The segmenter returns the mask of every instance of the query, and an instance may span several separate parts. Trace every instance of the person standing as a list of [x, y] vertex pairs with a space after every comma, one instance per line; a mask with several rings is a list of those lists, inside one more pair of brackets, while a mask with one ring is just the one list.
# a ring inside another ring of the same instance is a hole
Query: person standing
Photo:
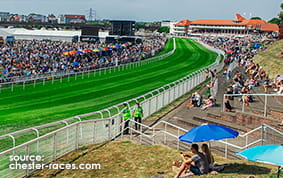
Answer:
[[124, 102], [122, 112], [124, 123], [124, 134], [129, 134], [129, 124], [130, 120], [128, 119], [131, 119], [131, 112], [127, 104], [125, 103]]
[[209, 77], [209, 69], [206, 69], [205, 73], [206, 81]]
[[136, 123], [135, 124], [135, 128], [136, 130], [140, 129], [140, 125], [143, 115], [143, 109], [140, 104], [141, 103], [136, 103], [136, 105], [133, 111], [133, 113], [134, 119]]

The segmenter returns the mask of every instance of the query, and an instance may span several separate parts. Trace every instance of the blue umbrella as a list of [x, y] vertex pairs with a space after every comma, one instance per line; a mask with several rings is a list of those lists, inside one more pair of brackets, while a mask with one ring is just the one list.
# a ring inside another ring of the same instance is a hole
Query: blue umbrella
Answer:
[[[237, 153], [236, 154], [244, 157], [248, 160], [253, 161], [262, 162], [264, 163], [276, 165], [280, 167], [281, 166], [283, 166], [283, 145], [262, 145], [260, 146], [256, 146], [245, 150]], [[280, 169], [278, 171], [278, 176], [279, 178]]]
[[257, 161], [275, 165], [282, 166], [283, 166], [283, 145], [263, 145], [259, 146], [256, 146], [245, 150], [237, 153], [235, 154], [242, 156], [251, 161]]
[[236, 138], [239, 134], [238, 132], [229, 128], [223, 126], [217, 125], [206, 124], [204, 125], [198, 126], [192, 129], [185, 134], [179, 137], [179, 140], [182, 141], [191, 143], [196, 142], [203, 142], [208, 141], [225, 139], [230, 138]]

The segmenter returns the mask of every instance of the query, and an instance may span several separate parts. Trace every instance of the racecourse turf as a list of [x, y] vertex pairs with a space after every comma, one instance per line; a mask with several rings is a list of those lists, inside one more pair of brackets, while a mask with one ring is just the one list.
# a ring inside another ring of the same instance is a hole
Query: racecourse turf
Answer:
[[[214, 62], [217, 56], [217, 54], [208, 50], [194, 41], [187, 39], [182, 39], [176, 38], [176, 50], [174, 54], [160, 61], [155, 62], [142, 66], [117, 72], [112, 71], [111, 73], [103, 74], [99, 76], [99, 73], [91, 73], [89, 77], [86, 73], [83, 80], [78, 74], [76, 81], [74, 76], [70, 77], [70, 81], [64, 77], [61, 83], [59, 78], [52, 84], [51, 80], [45, 81], [45, 84], [37, 82], [35, 89], [33, 84], [26, 84], [24, 91], [22, 85], [14, 85], [14, 91], [11, 93], [11, 86], [2, 89], [0, 95], [0, 135], [6, 134], [15, 131], [64, 119], [73, 116], [100, 110], [138, 96], [176, 80]], [[168, 51], [173, 47], [173, 40], [170, 40], [165, 50]]]

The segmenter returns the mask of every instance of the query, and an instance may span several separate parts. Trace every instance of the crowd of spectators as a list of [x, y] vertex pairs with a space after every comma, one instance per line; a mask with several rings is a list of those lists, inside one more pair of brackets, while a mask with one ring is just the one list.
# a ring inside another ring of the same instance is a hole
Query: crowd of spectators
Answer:
[[[248, 94], [251, 94], [254, 87], [263, 87], [265, 93], [272, 93], [283, 94], [283, 75], [278, 75], [273, 81], [269, 79], [268, 75], [265, 71], [263, 67], [253, 61], [253, 57], [259, 52], [266, 49], [266, 45], [269, 41], [262, 40], [260, 36], [236, 37], [231, 36], [229, 37], [203, 37], [202, 41], [209, 45], [222, 50], [226, 52], [226, 57], [224, 61], [226, 65], [226, 68], [222, 74], [226, 77], [230, 84], [227, 88], [226, 94], [245, 94], [239, 100], [245, 104], [245, 106], [249, 106], [249, 103], [253, 102], [254, 100], [253, 96]], [[226, 111], [232, 111], [232, 107], [229, 101], [235, 99], [232, 97], [226, 97], [224, 101]], [[231, 68], [234, 64], [236, 68], [237, 67], [242, 67], [245, 69], [241, 72], [237, 70], [232, 74], [233, 67]]]
[[209, 83], [206, 86], [206, 99], [201, 96], [198, 92], [193, 93], [189, 100], [189, 102], [186, 106], [189, 108], [195, 107], [199, 107], [202, 109], [200, 110], [205, 110], [215, 106], [216, 102], [215, 95], [212, 91], [215, 85], [217, 85], [216, 81], [217, 79], [217, 77], [216, 70], [212, 70], [206, 69], [205, 73], [206, 79], [210, 79]]
[[[224, 62], [226, 65], [223, 73], [222, 74], [224, 78], [227, 78], [229, 84], [226, 89], [226, 94], [243, 94], [238, 100], [246, 106], [247, 106], [254, 101], [254, 97], [250, 94], [254, 92], [253, 87], [263, 87], [265, 93], [272, 93], [283, 94], [283, 75], [276, 76], [274, 80], [270, 80], [268, 75], [265, 71], [263, 67], [253, 61], [253, 57], [259, 52], [266, 49], [266, 43], [270, 43], [270, 40], [262, 40], [262, 36], [254, 36], [238, 37], [234, 36], [224, 37], [219, 37], [203, 36], [200, 40], [213, 47], [224, 51], [226, 56]], [[203, 99], [203, 96], [197, 93], [193, 93], [187, 105], [188, 108], [195, 107], [200, 107], [204, 110], [210, 108], [216, 104], [215, 96], [211, 95], [212, 94], [210, 90], [214, 87], [217, 78], [216, 71], [212, 71], [207, 69], [205, 73], [206, 79], [212, 77], [207, 87], [206, 95], [207, 99]], [[228, 96], [224, 98], [224, 102], [225, 110], [229, 112], [233, 112], [230, 102], [235, 97]], [[244, 69], [234, 71], [236, 67]]]
[[[48, 74], [52, 72], [80, 71], [94, 69], [102, 67], [118, 65], [121, 64], [140, 60], [154, 55], [162, 49], [166, 41], [166, 38], [156, 37], [151, 37], [149, 38], [144, 38], [141, 44], [130, 44], [126, 45], [118, 44], [106, 44], [98, 42], [96, 43], [89, 43], [83, 42], [71, 43], [59, 41], [48, 41], [44, 40], [40, 41], [36, 40], [30, 41], [16, 41], [13, 46], [5, 45], [1, 46], [0, 51], [0, 79], [5, 80], [5, 78], [20, 76], [40, 75]], [[75, 53], [69, 54], [65, 54], [70, 51], [76, 51]], [[95, 49], [103, 49], [100, 51], [95, 51]]]

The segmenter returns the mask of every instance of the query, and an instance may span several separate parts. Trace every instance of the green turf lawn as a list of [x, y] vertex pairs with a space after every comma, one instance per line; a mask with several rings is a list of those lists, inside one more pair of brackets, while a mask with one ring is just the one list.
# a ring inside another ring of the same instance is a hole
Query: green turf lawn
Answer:
[[[138, 96], [176, 80], [188, 74], [212, 63], [215, 61], [217, 54], [210, 51], [191, 40], [185, 39], [176, 39], [177, 48], [174, 54], [160, 61], [129, 70], [114, 72], [99, 76], [96, 72], [95, 77], [92, 72], [89, 79], [86, 73], [83, 80], [79, 75], [76, 80], [71, 76], [69, 83], [67, 78], [63, 78], [62, 84], [59, 79], [55, 81], [53, 85], [50, 80], [45, 82], [45, 86], [38, 82], [35, 89], [32, 84], [27, 84], [24, 91], [21, 85], [14, 86], [14, 92], [9, 88], [2, 89], [0, 103], [0, 135], [23, 129], [64, 119], [77, 115], [100, 110]], [[165, 50], [168, 51], [173, 47], [173, 40], [170, 40]]]

